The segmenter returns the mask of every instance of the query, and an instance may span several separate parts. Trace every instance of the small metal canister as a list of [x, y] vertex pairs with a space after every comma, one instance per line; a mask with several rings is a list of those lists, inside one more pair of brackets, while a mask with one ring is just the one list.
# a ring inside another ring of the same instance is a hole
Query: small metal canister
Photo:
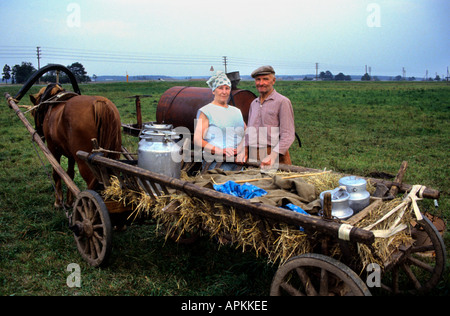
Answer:
[[345, 190], [341, 188], [335, 188], [337, 189], [325, 191], [320, 194], [320, 200], [323, 209], [324, 197], [325, 193], [331, 193], [332, 211], [332, 216], [341, 219], [346, 219], [352, 216], [354, 212], [349, 206], [349, 202], [350, 194]]
[[367, 180], [353, 176], [347, 176], [349, 177], [344, 177], [339, 180], [339, 185], [345, 187], [347, 192], [350, 194], [349, 205], [353, 209], [355, 213], [360, 211], [366, 207], [370, 204], [370, 194], [367, 190]]

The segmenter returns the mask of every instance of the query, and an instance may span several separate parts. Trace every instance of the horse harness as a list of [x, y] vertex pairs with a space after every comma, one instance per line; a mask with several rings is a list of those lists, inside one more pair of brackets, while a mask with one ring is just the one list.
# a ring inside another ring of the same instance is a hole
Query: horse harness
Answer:
[[41, 137], [44, 137], [43, 132], [43, 125], [44, 119], [47, 113], [52, 109], [53, 105], [63, 103], [74, 97], [79, 95], [78, 93], [63, 90], [53, 96], [49, 96], [52, 90], [56, 85], [49, 85], [42, 95], [40, 103], [36, 107], [36, 111], [34, 115], [36, 130]]

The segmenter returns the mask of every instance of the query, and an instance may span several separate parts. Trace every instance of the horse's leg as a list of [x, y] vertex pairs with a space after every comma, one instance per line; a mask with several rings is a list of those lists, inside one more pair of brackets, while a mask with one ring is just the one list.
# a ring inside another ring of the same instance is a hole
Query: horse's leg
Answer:
[[[73, 180], [75, 175], [74, 166], [75, 168], [75, 159], [73, 158], [68, 158], [68, 168], [67, 172], [70, 178]], [[65, 204], [66, 207], [72, 207], [74, 200], [74, 196], [71, 190], [68, 189], [67, 192], [67, 198]]]
[[98, 182], [97, 180], [88, 166], [85, 162], [79, 159], [77, 159], [77, 163], [79, 171], [81, 175], [85, 181], [89, 190], [94, 190], [98, 189]]

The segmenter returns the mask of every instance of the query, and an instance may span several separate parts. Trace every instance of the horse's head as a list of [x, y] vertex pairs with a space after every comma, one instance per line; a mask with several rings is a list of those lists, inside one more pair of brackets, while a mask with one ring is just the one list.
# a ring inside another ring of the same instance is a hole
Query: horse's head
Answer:
[[35, 126], [36, 130], [41, 137], [43, 137], [43, 121], [49, 107], [50, 103], [45, 103], [50, 99], [55, 96], [60, 92], [65, 91], [65, 90], [61, 85], [56, 83], [52, 83], [45, 87], [41, 88], [37, 94], [30, 95], [30, 99], [33, 105], [37, 106], [31, 112], [31, 113], [35, 120]]

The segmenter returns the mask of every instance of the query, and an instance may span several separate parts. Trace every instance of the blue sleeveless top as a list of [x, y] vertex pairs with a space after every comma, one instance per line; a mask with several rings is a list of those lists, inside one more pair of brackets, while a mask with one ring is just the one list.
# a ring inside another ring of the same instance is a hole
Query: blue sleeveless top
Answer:
[[245, 125], [241, 111], [236, 107], [228, 105], [227, 107], [218, 106], [211, 103], [198, 110], [197, 115], [197, 120], [202, 112], [209, 119], [209, 127], [204, 139], [211, 144], [220, 148], [236, 148], [243, 138], [245, 131], [244, 132]]

